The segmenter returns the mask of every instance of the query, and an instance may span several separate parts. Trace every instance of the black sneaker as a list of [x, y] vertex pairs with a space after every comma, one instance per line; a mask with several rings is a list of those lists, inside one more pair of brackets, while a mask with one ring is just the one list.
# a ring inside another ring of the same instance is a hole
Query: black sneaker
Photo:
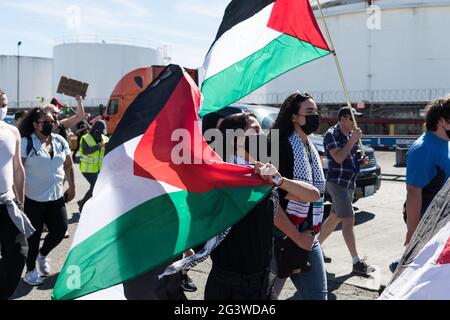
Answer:
[[332, 258], [326, 255], [325, 254], [322, 250], [323, 259], [325, 263], [330, 263], [332, 262]]
[[182, 275], [181, 286], [184, 292], [195, 292], [197, 289], [196, 285], [194, 284], [192, 280], [187, 274], [184, 274]]
[[353, 271], [351, 272], [363, 275], [366, 275], [370, 273], [375, 271], [375, 268], [369, 265], [364, 261], [366, 260], [360, 260], [360, 261], [354, 264], [353, 265]]
[[392, 273], [394, 273], [396, 269], [400, 262], [400, 260], [397, 260], [393, 261], [391, 264], [390, 262], [389, 268]]

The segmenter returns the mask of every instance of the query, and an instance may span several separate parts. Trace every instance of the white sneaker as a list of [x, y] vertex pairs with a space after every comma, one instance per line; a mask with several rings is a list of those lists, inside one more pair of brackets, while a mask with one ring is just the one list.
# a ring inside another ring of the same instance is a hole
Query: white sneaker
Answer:
[[48, 261], [47, 258], [39, 253], [37, 258], [38, 268], [41, 275], [45, 277], [51, 274], [51, 269]]
[[25, 276], [23, 280], [30, 285], [33, 286], [41, 285], [43, 282], [44, 281], [36, 270], [31, 271], [27, 272], [26, 272]]

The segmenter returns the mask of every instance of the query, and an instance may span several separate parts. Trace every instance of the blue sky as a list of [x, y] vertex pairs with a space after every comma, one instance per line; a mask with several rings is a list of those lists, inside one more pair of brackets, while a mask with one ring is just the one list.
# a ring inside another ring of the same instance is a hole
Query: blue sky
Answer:
[[172, 62], [188, 67], [197, 67], [202, 64], [205, 55], [214, 38], [222, 18], [224, 9], [231, 0], [173, 0], [169, 1], [155, 0], [41, 0], [0, 0], [0, 14], [1, 18], [0, 29], [1, 41], [0, 54], [15, 55], [17, 51], [17, 41], [23, 41], [20, 50], [20, 55], [51, 57], [55, 39], [59, 37], [89, 35], [125, 37], [135, 38], [169, 46]]

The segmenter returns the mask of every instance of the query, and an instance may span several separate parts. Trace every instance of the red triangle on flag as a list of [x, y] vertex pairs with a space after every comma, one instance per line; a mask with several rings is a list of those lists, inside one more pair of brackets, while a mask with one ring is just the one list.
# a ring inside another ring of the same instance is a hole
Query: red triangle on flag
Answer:
[[[208, 145], [202, 135], [198, 121], [198, 111], [200, 103], [200, 91], [186, 72], [181, 79], [165, 105], [148, 128], [138, 144], [134, 156], [134, 174], [141, 177], [156, 180], [190, 192], [206, 192], [215, 188], [225, 188], [269, 185], [253, 172], [253, 169], [225, 163]], [[188, 133], [190, 149], [184, 150], [190, 153], [188, 157], [193, 163], [175, 164], [172, 158], [172, 152], [179, 141], [173, 141], [173, 132], [178, 129]]]
[[450, 264], [450, 236], [442, 252], [437, 261], [437, 264]]
[[318, 25], [311, 7], [308, 0], [277, 0], [274, 5], [268, 24], [268, 27], [280, 32], [287, 34], [309, 43], [316, 47], [330, 51], [325, 39], [324, 38]]

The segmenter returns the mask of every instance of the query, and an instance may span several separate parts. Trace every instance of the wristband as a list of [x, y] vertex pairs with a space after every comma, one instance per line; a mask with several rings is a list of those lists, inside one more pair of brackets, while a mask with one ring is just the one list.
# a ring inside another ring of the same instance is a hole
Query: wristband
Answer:
[[283, 177], [275, 176], [273, 178], [273, 182], [274, 182], [276, 187], [280, 187], [283, 183], [284, 182], [284, 178]]

